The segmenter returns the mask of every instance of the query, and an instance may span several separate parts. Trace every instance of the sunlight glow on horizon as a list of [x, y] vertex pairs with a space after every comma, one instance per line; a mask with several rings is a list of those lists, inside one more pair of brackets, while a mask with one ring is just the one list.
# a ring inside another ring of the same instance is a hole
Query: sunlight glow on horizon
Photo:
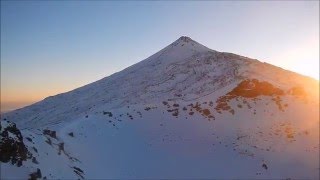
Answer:
[[[319, 60], [315, 60], [311, 61], [309, 60], [313, 58], [312, 55], [317, 54], [319, 54], [319, 42], [316, 38], [312, 38], [300, 44], [296, 45], [294, 49], [289, 49], [279, 54], [275, 55], [274, 60], [274, 65], [278, 66], [291, 71], [298, 73], [302, 75], [308, 76], [317, 80], [319, 80]], [[318, 42], [318, 47], [317, 45]]]

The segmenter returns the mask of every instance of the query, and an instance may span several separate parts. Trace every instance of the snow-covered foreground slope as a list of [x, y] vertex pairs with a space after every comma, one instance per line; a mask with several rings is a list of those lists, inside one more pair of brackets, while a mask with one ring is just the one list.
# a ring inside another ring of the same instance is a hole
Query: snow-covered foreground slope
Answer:
[[319, 103], [318, 98], [319, 86], [318, 81], [248, 58], [228, 53], [223, 53], [211, 50], [187, 37], [181, 37], [169, 46], [143, 61], [111, 76], [72, 91], [48, 98], [33, 105], [2, 115], [0, 133], [1, 178], [21, 178], [74, 179], [81, 178], [98, 179], [115, 178], [119, 179], [142, 178], [210, 178], [273, 179], [286, 178], [319, 179]]

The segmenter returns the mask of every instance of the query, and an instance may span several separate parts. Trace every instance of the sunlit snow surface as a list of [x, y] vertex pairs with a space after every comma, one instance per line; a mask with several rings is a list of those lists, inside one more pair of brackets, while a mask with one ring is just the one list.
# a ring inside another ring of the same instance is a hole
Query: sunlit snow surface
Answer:
[[[36, 160], [28, 157], [19, 168], [10, 162], [1, 163], [1, 178], [27, 178], [38, 169], [41, 171], [41, 178], [56, 179], [72, 179], [79, 178], [92, 179], [169, 178], [173, 179], [196, 178], [277, 179], [282, 178], [319, 179], [319, 120], [318, 81], [248, 58], [228, 53], [223, 53], [211, 50], [186, 37], [181, 37], [169, 46], [143, 61], [111, 76], [72, 91], [49, 98], [28, 107], [4, 114], [1, 118], [2, 133], [7, 125], [7, 120], [16, 123], [24, 138], [23, 142]], [[256, 94], [261, 88], [265, 90], [264, 94]], [[241, 84], [246, 84], [242, 88], [238, 89]], [[14, 134], [7, 138], [14, 138]]]

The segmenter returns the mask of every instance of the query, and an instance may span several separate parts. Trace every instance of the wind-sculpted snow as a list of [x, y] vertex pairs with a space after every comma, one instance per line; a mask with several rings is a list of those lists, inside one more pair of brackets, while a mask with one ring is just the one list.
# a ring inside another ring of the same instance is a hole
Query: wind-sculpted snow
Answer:
[[[319, 103], [318, 99], [319, 85], [317, 81], [247, 57], [212, 50], [187, 37], [181, 37], [176, 41], [143, 61], [110, 76], [72, 91], [47, 98], [33, 105], [1, 115], [1, 135], [4, 139], [1, 143], [1, 177], [19, 179], [184, 179], [284, 179], [288, 178], [299, 179], [319, 179]], [[3, 129], [8, 120], [14, 129]], [[9, 149], [19, 149], [14, 151]]]

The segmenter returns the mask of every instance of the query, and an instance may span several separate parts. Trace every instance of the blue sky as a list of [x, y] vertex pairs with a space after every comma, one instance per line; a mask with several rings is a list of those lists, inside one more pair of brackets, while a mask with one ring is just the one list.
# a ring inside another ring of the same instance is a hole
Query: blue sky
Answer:
[[188, 36], [212, 49], [220, 51], [230, 52], [254, 58], [319, 79], [319, 1], [302, 1], [298, 2], [288, 1], [267, 2], [249, 1], [236, 2], [232, 1], [227, 2], [211, 1], [198, 2], [192, 1], [182, 2], [146, 1], [142, 2], [90, 1], [67, 1], [63, 2], [53, 1], [1, 1], [1, 101], [2, 107], [12, 104], [22, 103], [26, 104], [37, 101], [47, 96], [70, 90], [94, 81], [121, 70], [150, 56], [183, 35]]

